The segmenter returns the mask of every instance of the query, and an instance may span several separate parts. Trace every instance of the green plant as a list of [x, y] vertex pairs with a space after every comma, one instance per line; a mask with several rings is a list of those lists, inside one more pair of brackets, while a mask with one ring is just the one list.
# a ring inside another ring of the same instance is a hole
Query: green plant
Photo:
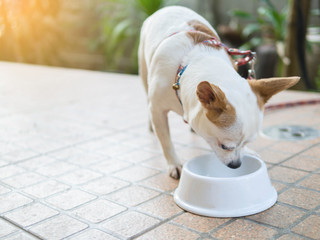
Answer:
[[262, 6], [258, 7], [256, 16], [248, 12], [236, 9], [229, 12], [229, 15], [233, 18], [245, 20], [251, 22], [246, 25], [242, 30], [242, 34], [245, 39], [248, 39], [246, 43], [241, 48], [251, 49], [256, 47], [266, 42], [271, 42], [275, 43], [284, 41], [286, 33], [286, 20], [288, 12], [288, 8], [287, 6], [280, 11], [277, 10], [271, 2], [270, 0], [259, 0]]
[[102, 34], [95, 46], [97, 47], [101, 47], [104, 53], [106, 61], [106, 71], [113, 71], [131, 73], [137, 73], [138, 66], [137, 61], [137, 52], [139, 41], [139, 36], [140, 30], [143, 20], [165, 5], [169, 1], [161, 0], [103, 0], [104, 6], [100, 11], [102, 16], [101, 27]]
[[315, 83], [318, 91], [320, 90], [320, 64], [318, 67], [317, 75], [315, 79]]

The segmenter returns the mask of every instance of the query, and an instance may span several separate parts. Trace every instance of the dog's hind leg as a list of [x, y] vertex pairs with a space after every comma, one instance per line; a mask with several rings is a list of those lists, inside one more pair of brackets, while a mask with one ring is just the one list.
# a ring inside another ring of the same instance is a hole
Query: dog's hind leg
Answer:
[[[139, 47], [138, 54], [139, 70], [139, 74], [142, 80], [143, 85], [145, 89], [147, 96], [148, 94], [148, 71], [143, 48], [144, 48], [143, 43], [143, 41], [141, 41]], [[149, 116], [149, 129], [152, 133], [153, 131], [152, 124]], [[147, 98], [148, 100], [148, 97]]]
[[155, 132], [161, 144], [168, 166], [169, 174], [172, 178], [179, 179], [181, 174], [182, 166], [175, 152], [175, 150], [172, 141], [171, 142], [167, 113], [168, 115], [168, 111], [159, 111], [159, 109], [152, 109], [152, 108], [151, 104], [149, 107], [151, 112], [152, 120]]

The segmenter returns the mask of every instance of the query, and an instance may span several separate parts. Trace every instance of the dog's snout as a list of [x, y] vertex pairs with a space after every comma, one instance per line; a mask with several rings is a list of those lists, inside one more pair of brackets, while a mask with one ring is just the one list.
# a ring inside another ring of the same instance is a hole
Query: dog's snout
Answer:
[[230, 168], [235, 169], [236, 169], [240, 167], [241, 165], [241, 161], [239, 160], [235, 161], [230, 162], [227, 166]]

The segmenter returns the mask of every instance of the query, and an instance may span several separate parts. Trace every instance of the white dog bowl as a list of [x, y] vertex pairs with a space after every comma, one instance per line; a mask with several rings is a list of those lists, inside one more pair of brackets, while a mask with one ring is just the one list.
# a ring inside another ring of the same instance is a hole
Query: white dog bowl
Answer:
[[174, 199], [177, 205], [186, 210], [193, 213], [205, 216], [214, 217], [237, 217], [249, 215], [264, 211], [274, 205], [277, 200], [277, 193], [270, 181], [265, 163], [260, 159], [254, 156], [248, 155], [244, 156], [241, 166], [237, 169], [230, 169], [212, 155], [203, 155], [192, 159], [185, 164], [183, 168], [179, 185], [174, 194]]

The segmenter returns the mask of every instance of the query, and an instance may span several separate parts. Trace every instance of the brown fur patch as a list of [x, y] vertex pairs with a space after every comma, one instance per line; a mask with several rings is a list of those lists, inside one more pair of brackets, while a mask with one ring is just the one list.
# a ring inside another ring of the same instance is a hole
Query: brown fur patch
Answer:
[[[198, 44], [203, 42], [203, 41], [212, 39], [212, 36], [202, 32], [197, 31], [195, 32], [187, 32], [187, 35], [193, 40], [194, 44]], [[206, 44], [207, 46], [212, 47], [218, 49], [222, 48], [220, 47], [222, 46], [217, 47], [212, 45]]]
[[257, 98], [257, 103], [260, 109], [262, 110], [266, 102], [274, 95], [294, 85], [299, 81], [300, 77], [285, 77], [281, 78], [272, 78], [256, 80], [248, 80], [248, 82], [252, 90], [255, 94]]
[[197, 20], [192, 20], [188, 22], [188, 25], [192, 26], [195, 30], [200, 32], [205, 33], [220, 40], [220, 38], [207, 26], [201, 22]]
[[204, 81], [199, 84], [197, 88], [197, 94], [200, 101], [202, 105], [205, 109], [207, 118], [218, 127], [225, 128], [229, 127], [235, 122], [236, 118], [236, 112], [233, 106], [230, 104], [222, 90], [217, 86], [208, 82]]
[[[192, 26], [197, 32], [188, 32], [188, 34], [193, 40], [195, 44], [198, 44], [203, 42], [203, 41], [211, 39], [213, 37], [220, 41], [220, 39], [209, 27], [197, 20], [192, 20], [188, 22], [188, 25]], [[227, 53], [231, 62], [233, 66], [236, 71], [238, 70], [238, 66], [235, 63], [235, 62], [229, 54]], [[211, 45], [206, 45], [209, 46], [219, 49], [222, 47], [215, 47]]]

